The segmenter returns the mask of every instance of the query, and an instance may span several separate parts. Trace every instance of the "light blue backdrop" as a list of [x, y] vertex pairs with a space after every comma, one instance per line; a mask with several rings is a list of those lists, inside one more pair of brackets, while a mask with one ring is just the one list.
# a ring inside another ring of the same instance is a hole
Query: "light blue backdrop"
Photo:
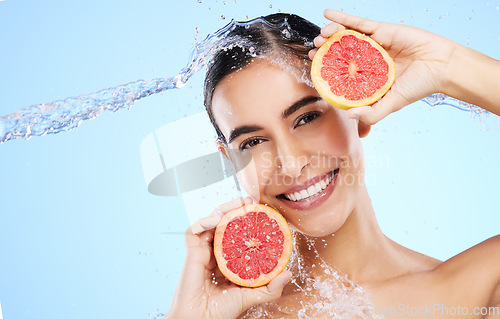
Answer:
[[[189, 226], [180, 198], [157, 197], [148, 193], [142, 173], [139, 144], [149, 133], [171, 121], [202, 110], [202, 74], [198, 74], [184, 88], [150, 97], [135, 104], [131, 110], [107, 113], [71, 132], [0, 144], [0, 302], [4, 318], [140, 318], [159, 317], [168, 310], [184, 256], [182, 231]], [[322, 25], [327, 21], [322, 16], [323, 8], [330, 7], [372, 19], [415, 25], [440, 34], [496, 58], [500, 58], [500, 1], [351, 1], [208, 1], [122, 0], [118, 1], [4, 0], [0, 2], [0, 116], [23, 107], [85, 93], [136, 80], [174, 75], [186, 64], [192, 44], [229, 22], [231, 17], [240, 20], [279, 11], [296, 13]], [[378, 124], [364, 141], [371, 196], [383, 231], [397, 242], [437, 258], [446, 259], [500, 232], [499, 192], [500, 124], [497, 117], [476, 118], [448, 106], [434, 107], [418, 102]]]

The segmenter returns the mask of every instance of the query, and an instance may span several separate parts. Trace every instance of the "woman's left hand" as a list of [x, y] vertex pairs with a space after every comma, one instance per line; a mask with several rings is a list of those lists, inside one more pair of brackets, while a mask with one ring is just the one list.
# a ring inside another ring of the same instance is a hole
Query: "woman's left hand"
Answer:
[[[407, 105], [437, 92], [442, 92], [448, 75], [449, 62], [454, 52], [459, 45], [452, 41], [440, 36], [418, 28], [404, 25], [374, 21], [352, 16], [342, 12], [331, 10], [325, 10], [324, 16], [333, 22], [321, 29], [321, 35], [315, 39], [315, 45], [319, 48], [333, 33], [347, 28], [355, 30], [368, 35], [383, 46], [394, 60], [396, 67], [396, 79], [390, 90], [378, 101], [370, 106], [359, 107], [348, 110], [348, 117], [357, 118], [368, 124], [375, 124], [389, 114], [398, 110]], [[317, 49], [310, 51], [310, 56], [312, 59]]]

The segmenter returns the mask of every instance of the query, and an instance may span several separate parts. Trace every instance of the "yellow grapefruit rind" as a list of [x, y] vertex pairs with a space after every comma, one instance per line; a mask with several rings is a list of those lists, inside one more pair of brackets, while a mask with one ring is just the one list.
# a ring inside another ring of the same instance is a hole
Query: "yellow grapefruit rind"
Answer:
[[[312, 81], [316, 89], [320, 95], [326, 102], [335, 107], [346, 110], [351, 108], [370, 105], [374, 103], [382, 97], [390, 88], [394, 82], [395, 78], [395, 67], [394, 62], [384, 48], [368, 36], [352, 30], [342, 30], [333, 34], [317, 51], [312, 61], [311, 74]], [[342, 96], [338, 96], [333, 94], [327, 81], [322, 78], [321, 73], [321, 69], [323, 65], [323, 57], [328, 51], [331, 45], [335, 42], [340, 41], [342, 36], [353, 35], [360, 39], [368, 42], [381, 53], [389, 68], [388, 73], [388, 81], [371, 96], [360, 100], [355, 100], [355, 101], [346, 99]]]
[[[293, 246], [291, 231], [286, 221], [281, 214], [269, 206], [261, 204], [251, 204], [240, 207], [229, 212], [224, 215], [216, 228], [214, 236], [214, 254], [220, 271], [230, 281], [238, 285], [246, 287], [257, 287], [265, 285], [268, 283], [282, 272], [286, 266], [290, 258]], [[250, 212], [265, 212], [271, 219], [275, 219], [284, 235], [283, 251], [276, 267], [269, 274], [261, 274], [258, 278], [252, 279], [243, 279], [227, 268], [227, 262], [222, 256], [222, 243], [223, 235], [227, 225], [233, 218], [247, 214]]]

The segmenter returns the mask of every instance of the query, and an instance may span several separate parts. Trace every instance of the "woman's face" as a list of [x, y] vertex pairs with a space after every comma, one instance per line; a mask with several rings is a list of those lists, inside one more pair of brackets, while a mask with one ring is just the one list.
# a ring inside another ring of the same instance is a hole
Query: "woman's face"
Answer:
[[217, 86], [214, 92], [212, 103], [214, 117], [226, 139], [228, 148], [241, 151], [231, 152], [233, 161], [237, 165], [242, 162], [237, 154], [251, 154], [252, 159], [251, 163], [239, 171], [238, 176], [240, 182], [249, 195], [261, 203], [267, 204], [279, 210], [288, 221], [299, 231], [312, 236], [322, 236], [334, 233], [343, 225], [356, 205], [356, 200], [363, 183], [363, 173], [364, 169], [362, 150], [357, 128], [357, 121], [347, 118], [344, 111], [332, 107], [320, 98], [316, 90], [304, 83], [299, 82], [295, 77], [275, 64], [263, 59], [257, 59], [248, 66], [225, 77]]

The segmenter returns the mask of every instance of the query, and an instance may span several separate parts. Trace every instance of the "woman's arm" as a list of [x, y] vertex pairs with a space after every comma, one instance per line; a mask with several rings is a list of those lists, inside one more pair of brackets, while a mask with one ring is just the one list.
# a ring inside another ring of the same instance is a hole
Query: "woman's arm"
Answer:
[[[434, 93], [443, 93], [455, 98], [481, 107], [495, 114], [500, 115], [500, 81], [495, 79], [500, 76], [500, 61], [491, 58], [436, 34], [414, 27], [398, 24], [373, 21], [357, 17], [341, 12], [327, 9], [324, 14], [332, 23], [323, 28], [320, 35], [315, 40], [315, 45], [319, 47], [335, 32], [347, 28], [356, 30], [368, 35], [383, 46], [394, 60], [396, 67], [396, 78], [394, 84], [385, 96], [371, 106], [353, 108], [348, 111], [348, 117], [357, 118], [368, 124], [374, 124], [389, 114], [396, 111], [409, 104], [424, 98]], [[312, 50], [310, 54], [311, 59], [317, 50]]]
[[457, 45], [449, 64], [448, 70], [446, 73], [447, 79], [443, 86], [442, 92], [457, 99], [479, 106], [497, 115], [500, 115], [500, 61], [494, 59], [474, 50], [460, 45]]

